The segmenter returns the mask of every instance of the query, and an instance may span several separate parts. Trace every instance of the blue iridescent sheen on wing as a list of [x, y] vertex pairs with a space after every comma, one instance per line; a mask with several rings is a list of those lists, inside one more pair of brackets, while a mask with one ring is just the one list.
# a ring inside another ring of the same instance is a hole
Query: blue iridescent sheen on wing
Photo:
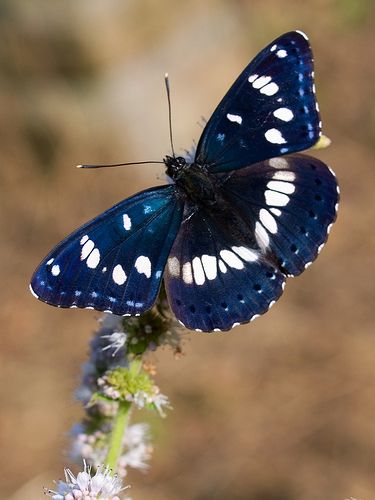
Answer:
[[255, 235], [258, 246], [270, 260], [275, 259], [279, 268], [289, 275], [298, 275], [315, 259], [326, 240], [331, 226], [335, 220], [339, 195], [336, 179], [332, 171], [320, 160], [304, 155], [297, 155], [274, 158], [231, 173], [225, 180], [222, 189], [234, 210], [238, 211], [248, 223], [249, 231]]
[[220, 172], [243, 168], [249, 165], [272, 157], [304, 150], [315, 144], [319, 138], [321, 131], [320, 119], [315, 97], [315, 89], [313, 79], [313, 62], [311, 49], [305, 34], [295, 31], [283, 35], [264, 48], [241, 74], [219, 104], [207, 124], [198, 143], [195, 160], [199, 165], [207, 165], [210, 172]]
[[163, 186], [141, 192], [134, 196], [121, 202], [80, 228], [65, 239], [45, 258], [36, 271], [31, 282], [32, 291], [39, 299], [56, 306], [65, 307], [93, 308], [100, 311], [104, 310], [121, 315], [130, 315], [139, 314], [151, 308], [157, 297], [166, 260], [181, 223], [183, 205], [175, 195], [175, 186]]

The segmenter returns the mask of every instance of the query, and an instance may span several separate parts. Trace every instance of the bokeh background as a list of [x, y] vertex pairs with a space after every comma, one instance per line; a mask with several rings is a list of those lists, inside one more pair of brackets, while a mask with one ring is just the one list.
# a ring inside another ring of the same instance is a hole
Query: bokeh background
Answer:
[[156, 448], [149, 474], [130, 473], [133, 500], [228, 500], [343, 500], [351, 496], [363, 500], [375, 499], [375, 277], [374, 268], [375, 164], [375, 16], [373, 0], [286, 0], [178, 1], [166, 0], [86, 0], [57, 2], [49, 0], [2, 0], [0, 4], [0, 170], [1, 276], [0, 299], [1, 330], [0, 371], [0, 498], [13, 500], [42, 498], [41, 488], [61, 476], [69, 445], [68, 430], [83, 414], [73, 395], [98, 315], [93, 311], [59, 310], [36, 301], [28, 292], [28, 280], [35, 267], [51, 246], [84, 221], [132, 193], [162, 181], [162, 169], [155, 165], [95, 171], [76, 171], [76, 163], [159, 159], [169, 151], [164, 71], [170, 71], [176, 146], [189, 147], [202, 131], [197, 123], [202, 115], [208, 117], [238, 73], [261, 48], [283, 32], [298, 28], [308, 32], [315, 54], [317, 89], [325, 132], [333, 141], [331, 148], [315, 153], [336, 170], [343, 191], [339, 218], [318, 261], [298, 279], [290, 280], [282, 299], [265, 317], [225, 335], [186, 334], [184, 357], [176, 360], [169, 351], [154, 354], [160, 388], [169, 395], [175, 408], [162, 423], [152, 420]]

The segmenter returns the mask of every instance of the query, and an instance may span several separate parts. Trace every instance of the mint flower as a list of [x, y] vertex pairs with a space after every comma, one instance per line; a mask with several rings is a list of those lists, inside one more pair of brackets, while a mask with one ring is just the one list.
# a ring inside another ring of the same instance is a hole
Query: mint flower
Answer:
[[[68, 467], [64, 469], [65, 481], [60, 480], [57, 485], [57, 491], [51, 490], [46, 490], [45, 494], [49, 495], [54, 500], [69, 500], [82, 499], [89, 500], [93, 499], [102, 500], [120, 500], [119, 494], [129, 487], [123, 487], [121, 479], [116, 475], [112, 475], [111, 470], [107, 467], [102, 466], [97, 468], [95, 475], [91, 476], [91, 467], [84, 462], [84, 470], [80, 472], [75, 476]], [[131, 500], [128, 496], [125, 500]]]

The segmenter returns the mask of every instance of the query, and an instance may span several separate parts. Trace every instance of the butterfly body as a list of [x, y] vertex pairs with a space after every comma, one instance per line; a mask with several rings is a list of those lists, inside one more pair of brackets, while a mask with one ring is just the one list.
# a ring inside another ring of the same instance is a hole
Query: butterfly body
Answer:
[[163, 159], [171, 184], [149, 189], [124, 200], [75, 231], [50, 252], [37, 269], [32, 279], [31, 290], [37, 298], [55, 306], [89, 308], [121, 315], [139, 315], [153, 306], [163, 278], [169, 302], [175, 315], [186, 327], [200, 331], [228, 330], [239, 324], [247, 322], [266, 312], [282, 294], [286, 278], [300, 274], [317, 256], [324, 244], [336, 216], [339, 194], [334, 173], [320, 160], [296, 153], [315, 145], [321, 134], [321, 125], [313, 80], [312, 54], [306, 35], [296, 31], [281, 36], [260, 52], [238, 77], [207, 123], [192, 157], [168, 156]]

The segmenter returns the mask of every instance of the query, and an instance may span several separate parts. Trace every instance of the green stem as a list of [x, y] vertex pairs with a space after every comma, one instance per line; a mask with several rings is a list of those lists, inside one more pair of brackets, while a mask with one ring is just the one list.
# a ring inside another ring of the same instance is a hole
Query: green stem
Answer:
[[122, 442], [125, 431], [128, 424], [130, 414], [131, 402], [120, 402], [119, 405], [117, 414], [114, 420], [110, 441], [109, 448], [106, 460], [106, 465], [116, 473], [118, 460], [121, 454], [122, 448]]
[[[130, 415], [131, 403], [122, 400], [119, 404], [118, 411], [115, 418], [111, 434], [109, 448], [105, 464], [115, 472], [117, 469], [117, 465], [122, 449], [122, 442], [125, 431], [128, 424]], [[134, 374], [138, 374], [142, 367], [142, 359], [136, 357], [130, 362], [129, 371]]]
[[139, 357], [135, 357], [131, 362], [129, 368], [130, 373], [137, 375], [139, 374], [142, 368], [142, 359]]

